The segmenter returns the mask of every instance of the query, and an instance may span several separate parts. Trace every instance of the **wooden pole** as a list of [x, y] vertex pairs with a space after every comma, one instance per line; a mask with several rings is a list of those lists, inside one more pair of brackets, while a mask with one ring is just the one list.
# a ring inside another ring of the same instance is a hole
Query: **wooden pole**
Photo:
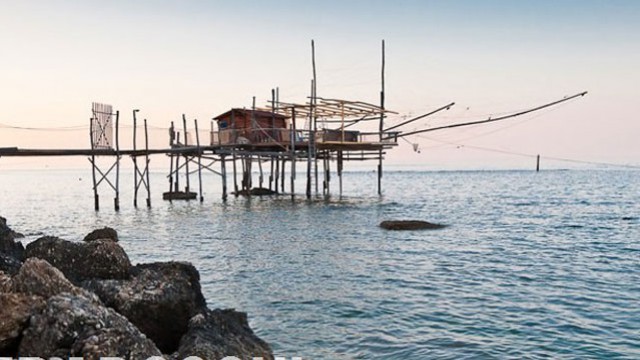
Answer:
[[[189, 159], [188, 155], [184, 154], [185, 160], [185, 166], [186, 184], [185, 191], [187, 194], [190, 190], [190, 184], [189, 163]], [[185, 114], [182, 114], [183, 123], [184, 135], [184, 146], [187, 147], [188, 145], [187, 127], [186, 122], [186, 118]]]
[[[137, 156], [133, 155], [134, 171], [134, 198], [133, 203], [135, 208], [137, 208], [137, 203], [138, 187], [138, 179], [137, 177], [138, 173]], [[136, 150], [136, 139], [137, 123], [136, 114], [139, 110], [135, 109], [137, 110], [133, 110], [133, 147], [134, 153]]]
[[[311, 110], [309, 114], [309, 129], [304, 130], [308, 130], [307, 151], [307, 172], [306, 195], [307, 199], [311, 199], [311, 183], [312, 179], [311, 172], [312, 162], [313, 140], [313, 136], [314, 134], [312, 130], [313, 128], [313, 105], [311, 105]], [[314, 85], [312, 79], [311, 84], [311, 98], [310, 103], [313, 104], [313, 89]]]
[[536, 163], [536, 172], [539, 172], [540, 168], [540, 156], [538, 153]]
[[260, 155], [257, 155], [257, 160], [259, 168], [259, 187], [262, 188], [263, 186], [263, 178], [264, 178], [263, 174], [262, 159]]
[[343, 151], [339, 149], [337, 156], [337, 171], [339, 179], [339, 197], [342, 198], [343, 186], [342, 178], [343, 166]]
[[151, 206], [150, 185], [149, 162], [150, 163], [149, 155], [148, 138], [148, 132], [147, 121], [148, 120], [144, 119], [145, 139], [145, 162], [146, 172], [145, 170], [146, 178], [147, 196], [146, 203], [148, 208], [152, 207]]
[[283, 156], [281, 160], [282, 164], [281, 175], [281, 192], [283, 192], [284, 194], [285, 188], [285, 174], [286, 162], [286, 158]]
[[272, 188], [274, 177], [274, 160], [273, 156], [270, 156], [270, 166], [269, 185], [269, 190], [272, 190]]
[[236, 154], [234, 148], [232, 155], [233, 166], [234, 191], [234, 195], [237, 197], [239, 194], [238, 192], [237, 175]]
[[315, 191], [317, 195], [319, 191], [318, 180], [318, 164], [316, 140], [317, 128], [317, 117], [315, 113], [315, 107], [317, 100], [317, 81], [316, 70], [315, 51], [315, 47], [314, 40], [312, 40], [312, 59], [313, 81], [313, 93], [311, 101], [312, 106], [313, 118], [313, 126], [314, 148], [314, 169]]
[[291, 144], [291, 175], [290, 177], [291, 197], [293, 201], [295, 198], [295, 186], [296, 164], [295, 154], [296, 132], [296, 113], [295, 106], [292, 110], [292, 121]]
[[279, 156], [276, 156], [275, 159], [275, 179], [274, 184], [275, 192], [278, 193], [278, 188], [279, 190], [278, 184], [279, 186], [280, 170], [280, 160]]
[[227, 181], [226, 166], [226, 162], [225, 155], [221, 155], [221, 163], [222, 183], [222, 199], [225, 203], [227, 200]]
[[116, 143], [116, 172], [115, 191], [114, 206], [116, 211], [120, 211], [119, 200], [119, 183], [120, 161], [119, 135], [119, 109], [116, 113], [116, 127], [115, 131]]
[[[95, 156], [92, 151], [91, 157], [89, 159], [92, 165], [92, 177], [93, 181], [94, 199], [94, 207], [95, 211], [99, 211], [99, 197], [97, 189], [96, 174]], [[91, 148], [93, 151], [95, 147], [93, 134], [94, 130], [94, 121], [98, 121], [93, 116], [90, 120], [90, 138]], [[95, 112], [94, 115], [95, 117]]]
[[197, 159], [198, 167], [199, 189], [199, 197], [201, 204], [203, 201], [203, 195], [202, 176], [201, 169], [202, 171], [201, 156], [201, 151], [199, 135], [197, 119], [194, 119], [194, 124], [196, 137], [197, 153], [198, 161]]
[[[384, 110], [385, 106], [385, 42], [386, 41], [382, 40], [382, 55], [381, 78], [380, 107]], [[380, 149], [378, 155], [379, 159], [378, 168], [378, 195], [382, 195], [382, 187], [383, 165], [383, 158], [382, 149]], [[381, 143], [383, 138], [384, 124], [384, 111], [382, 110], [380, 114], [379, 131], [379, 139]]]
[[[175, 191], [176, 193], [180, 191], [179, 186], [179, 173], [180, 165], [179, 167], [180, 159], [180, 155], [176, 155], [175, 157], [176, 162], [175, 169]], [[180, 133], [180, 131], [176, 133], [176, 138], [179, 143]]]
[[[170, 158], [170, 162], [169, 183], [169, 192], [172, 192], [174, 184], [173, 183], [173, 173], [174, 157], [173, 153], [169, 153]], [[170, 130], [170, 148], [173, 148], [173, 141], [175, 137], [175, 132], [174, 123], [172, 120]]]

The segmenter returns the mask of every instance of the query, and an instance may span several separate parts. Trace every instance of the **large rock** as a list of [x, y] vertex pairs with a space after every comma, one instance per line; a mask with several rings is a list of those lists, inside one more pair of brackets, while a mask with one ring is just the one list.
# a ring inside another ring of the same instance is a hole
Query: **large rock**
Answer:
[[104, 239], [109, 239], [118, 242], [118, 235], [116, 230], [112, 228], [108, 227], [103, 228], [94, 230], [90, 233], [86, 235], [83, 241], [87, 242]]
[[44, 260], [36, 258], [28, 258], [22, 266], [17, 274], [12, 278], [11, 285], [12, 292], [36, 295], [46, 298], [65, 292], [86, 297], [98, 301], [95, 295], [81, 288], [74, 286], [70, 281], [66, 279], [63, 273]]
[[6, 218], [0, 217], [0, 252], [13, 258], [20, 261], [24, 259], [24, 255], [25, 249], [21, 242], [15, 240], [15, 239], [23, 237], [23, 235], [14, 231], [6, 225]]
[[168, 262], [137, 265], [131, 271], [132, 276], [131, 280], [93, 280], [84, 282], [82, 286], [94, 292], [108, 306], [112, 307], [118, 312], [126, 317], [144, 333], [155, 342], [158, 347], [165, 353], [172, 353], [177, 349], [182, 335], [186, 333], [189, 321], [192, 317], [206, 308], [206, 303], [200, 288], [198, 271], [190, 263]]
[[26, 258], [35, 257], [47, 260], [52, 265], [62, 271], [67, 278], [75, 283], [90, 279], [123, 279], [128, 278], [131, 264], [127, 255], [119, 244], [111, 240], [102, 239], [84, 243], [79, 243], [68, 241], [54, 237], [46, 236], [36, 240], [27, 246], [25, 254]]
[[6, 254], [0, 252], [0, 270], [8, 274], [13, 275], [18, 272], [22, 264], [20, 261], [13, 257]]
[[234, 356], [240, 359], [252, 359], [256, 357], [261, 357], [266, 360], [273, 359], [272, 350], [268, 344], [256, 336], [248, 325], [246, 313], [238, 312], [230, 309], [224, 310], [218, 309], [214, 310], [208, 310], [195, 316], [190, 320], [187, 334], [182, 338], [178, 351], [172, 355], [172, 359], [183, 359], [189, 356], [197, 356], [203, 359], [221, 359], [227, 356]]
[[30, 316], [44, 308], [44, 300], [40, 297], [26, 294], [4, 293], [0, 293], [0, 355], [5, 356], [10, 355], [15, 357], [20, 337], [23, 331], [27, 326]]
[[12, 291], [11, 290], [12, 284], [12, 280], [10, 276], [1, 271], [0, 272], [0, 293], [4, 293]]
[[124, 317], [114, 311], [81, 296], [65, 293], [49, 298], [41, 312], [32, 316], [28, 327], [24, 331], [19, 347], [20, 356], [56, 357], [65, 358], [72, 356], [78, 356], [87, 359], [98, 359], [102, 357], [120, 357], [124, 359], [146, 359], [151, 356], [161, 356], [161, 352], [152, 342]]
[[412, 220], [393, 220], [389, 221], [385, 221], [381, 222], [379, 226], [385, 229], [390, 230], [411, 230], [434, 229], [440, 229], [446, 227], [446, 225], [432, 223], [424, 221]]

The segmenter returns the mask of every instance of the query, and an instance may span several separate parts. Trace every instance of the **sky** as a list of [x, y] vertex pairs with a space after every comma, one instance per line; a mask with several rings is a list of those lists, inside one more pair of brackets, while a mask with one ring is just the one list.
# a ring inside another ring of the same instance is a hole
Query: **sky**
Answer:
[[[121, 114], [121, 148], [131, 147], [132, 109], [140, 109], [138, 117], [149, 121], [151, 147], [167, 147], [169, 122], [198, 119], [201, 129], [209, 129], [211, 118], [233, 107], [250, 107], [255, 95], [258, 105], [267, 105], [272, 88], [279, 87], [282, 101], [305, 102], [312, 77], [310, 40], [315, 40], [319, 96], [379, 102], [382, 39], [386, 49], [385, 83], [386, 107], [399, 113], [385, 120], [389, 126], [456, 101], [453, 109], [405, 127], [405, 131], [484, 118], [530, 108], [587, 90], [589, 95], [544, 111], [498, 123], [433, 132], [408, 138], [388, 153], [386, 163], [392, 166], [431, 169], [473, 169], [534, 168], [536, 154], [543, 156], [542, 167], [556, 168], [597, 165], [555, 160], [564, 159], [640, 166], [640, 123], [638, 119], [640, 84], [640, 7], [639, 1], [494, 1], [238, 1], [0, 1], [0, 147], [47, 148], [88, 148], [91, 102], [111, 103]], [[89, 167], [85, 159], [1, 159], [0, 168], [29, 167]]]

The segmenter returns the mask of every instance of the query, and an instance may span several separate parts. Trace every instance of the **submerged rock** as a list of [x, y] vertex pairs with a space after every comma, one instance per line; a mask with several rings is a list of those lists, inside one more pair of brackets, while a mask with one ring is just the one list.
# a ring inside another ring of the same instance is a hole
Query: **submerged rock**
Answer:
[[431, 223], [425, 221], [411, 220], [393, 220], [391, 221], [384, 221], [380, 223], [379, 227], [389, 230], [410, 230], [433, 229], [440, 229], [446, 227], [446, 225]]
[[116, 242], [118, 241], [118, 235], [116, 230], [112, 228], [108, 227], [103, 228], [94, 230], [90, 233], [86, 235], [83, 241], [88, 242], [96, 240], [107, 239], [112, 240]]
[[217, 309], [215, 310], [208, 310], [195, 316], [190, 320], [187, 334], [182, 338], [178, 351], [172, 355], [172, 359], [183, 359], [189, 356], [196, 356], [202, 359], [220, 359], [226, 356], [234, 356], [240, 359], [251, 359], [261, 357], [266, 360], [274, 358], [270, 346], [255, 335], [248, 324], [246, 313], [240, 312], [230, 309], [223, 310]]
[[128, 278], [131, 265], [129, 258], [120, 245], [112, 240], [104, 239], [95, 240], [84, 243], [77, 243], [50, 236], [46, 236], [38, 239], [27, 246], [25, 254], [27, 258], [36, 257], [46, 260], [52, 265], [62, 271], [67, 278], [73, 282], [78, 283], [84, 280], [93, 279], [123, 279]]
[[5, 356], [9, 355], [12, 356], [16, 355], [18, 344], [23, 331], [27, 327], [30, 317], [34, 314], [44, 308], [44, 301], [41, 297], [26, 294], [8, 293], [0, 293], [0, 355]]
[[51, 297], [47, 301], [43, 311], [32, 316], [28, 327], [24, 331], [19, 347], [19, 355], [24, 356], [57, 357], [66, 358], [73, 356], [80, 356], [86, 359], [98, 359], [102, 357], [121, 357], [125, 359], [146, 359], [151, 356], [162, 356], [158, 348], [124, 317], [113, 310], [105, 307], [84, 297], [65, 293]]
[[126, 317], [145, 334], [154, 341], [163, 352], [170, 353], [177, 349], [182, 336], [187, 330], [189, 321], [193, 316], [206, 308], [206, 302], [201, 292], [198, 271], [190, 263], [172, 262], [136, 265], [131, 271], [132, 275], [131, 280], [93, 280], [84, 282], [82, 286], [94, 292], [108, 306], [112, 307], [118, 312]]

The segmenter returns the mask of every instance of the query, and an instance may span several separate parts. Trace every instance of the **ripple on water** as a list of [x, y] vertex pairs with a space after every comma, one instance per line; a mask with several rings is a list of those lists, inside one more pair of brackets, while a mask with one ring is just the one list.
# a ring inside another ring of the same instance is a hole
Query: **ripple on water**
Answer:
[[[210, 307], [231, 307], [248, 312], [250, 323], [257, 333], [272, 344], [278, 355], [323, 359], [397, 359], [401, 358], [476, 359], [530, 358], [534, 359], [617, 358], [640, 358], [640, 306], [640, 274], [638, 216], [640, 212], [640, 187], [636, 171], [458, 172], [390, 172], [384, 175], [384, 198], [375, 196], [375, 173], [345, 173], [345, 197], [316, 198], [309, 202], [302, 196], [293, 203], [288, 196], [259, 199], [231, 198], [226, 204], [219, 201], [219, 179], [205, 174], [205, 203], [167, 203], [153, 197], [153, 209], [132, 209], [130, 194], [122, 192], [122, 210], [93, 212], [89, 188], [68, 188], [69, 179], [78, 179], [78, 172], [38, 173], [39, 182], [25, 182], [23, 173], [0, 172], [0, 210], [14, 228], [28, 235], [26, 243], [44, 234], [79, 240], [91, 229], [108, 225], [119, 229], [122, 244], [134, 263], [167, 260], [191, 260], [200, 270], [202, 288]], [[440, 231], [388, 232], [377, 227], [380, 221], [394, 218], [423, 220], [452, 225]], [[152, 174], [152, 184], [162, 184], [167, 180], [160, 174]], [[12, 189], [24, 188], [19, 197]], [[123, 184], [134, 181], [123, 175]]]

